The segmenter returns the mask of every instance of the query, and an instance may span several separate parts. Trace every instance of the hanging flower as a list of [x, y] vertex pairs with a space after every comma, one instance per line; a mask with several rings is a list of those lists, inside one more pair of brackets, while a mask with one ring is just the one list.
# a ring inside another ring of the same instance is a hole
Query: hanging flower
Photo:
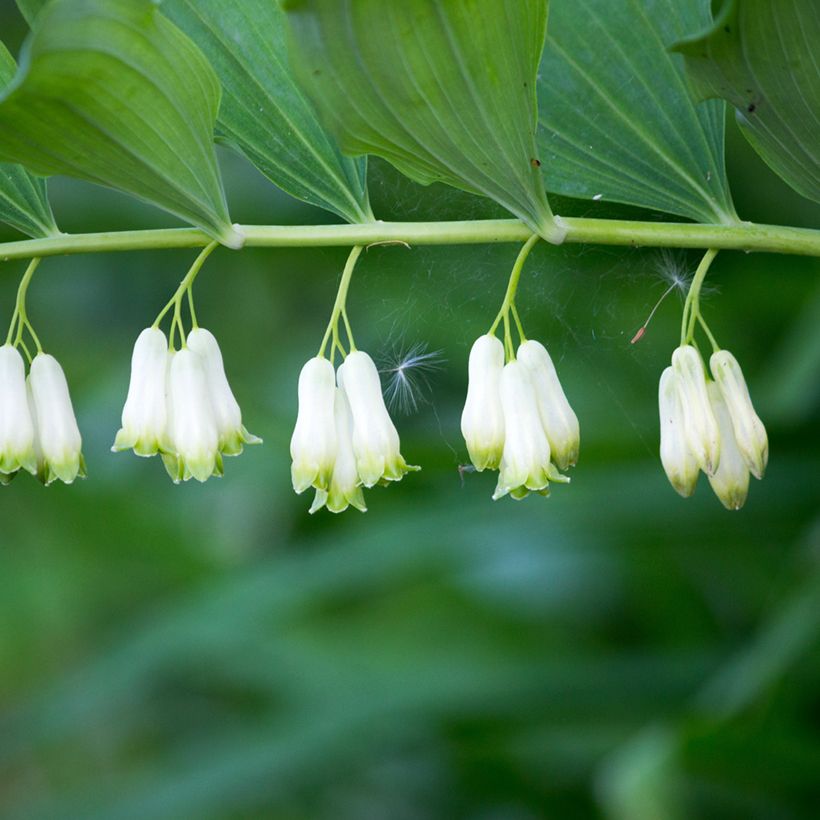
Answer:
[[37, 473], [37, 462], [34, 450], [34, 426], [28, 405], [26, 383], [25, 364], [18, 350], [9, 343], [0, 347], [0, 482], [5, 482], [22, 467], [33, 474]]
[[708, 475], [713, 474], [719, 465], [721, 443], [718, 425], [707, 392], [704, 365], [696, 348], [690, 345], [682, 345], [675, 350], [672, 357], [672, 367], [676, 377], [682, 403], [684, 427], [689, 446], [700, 467]]
[[35, 430], [35, 452], [38, 458], [38, 475], [46, 485], [58, 479], [70, 485], [78, 475], [85, 478], [85, 464], [81, 450], [82, 442], [72, 405], [64, 372], [55, 358], [49, 354], [38, 353], [32, 362], [28, 379], [31, 395], [32, 418]]
[[234, 456], [242, 453], [244, 444], [254, 444], [261, 443], [261, 439], [249, 433], [242, 423], [241, 411], [228, 382], [225, 372], [222, 354], [215, 338], [209, 331], [203, 328], [194, 328], [187, 337], [187, 347], [199, 356], [205, 373], [208, 391], [219, 438], [219, 450], [224, 455]]
[[764, 425], [754, 410], [746, 383], [739, 363], [729, 351], [721, 350], [714, 353], [710, 359], [710, 369], [724, 401], [729, 415], [737, 446], [748, 468], [756, 478], [761, 479], [764, 475], [768, 459], [768, 439]]
[[699, 473], [698, 463], [692, 452], [687, 439], [678, 379], [671, 365], [665, 369], [661, 377], [659, 387], [660, 436], [660, 456], [663, 467], [670, 482], [676, 491], [683, 497], [690, 497], [695, 489]]
[[219, 451], [219, 435], [208, 391], [208, 385], [201, 359], [194, 351], [185, 348], [171, 354], [168, 375], [166, 444], [164, 448], [163, 459], [169, 474], [175, 483], [193, 478], [203, 483], [213, 475], [221, 476], [223, 472], [221, 455]]
[[352, 441], [353, 426], [352, 417], [347, 399], [343, 390], [336, 387], [334, 403], [334, 413], [337, 448], [329, 489], [317, 489], [313, 503], [310, 509], [311, 514], [326, 506], [330, 512], [341, 513], [351, 505], [363, 512], [367, 511], [356, 464]]
[[167, 427], [167, 401], [166, 397], [168, 360], [168, 343], [165, 335], [159, 328], [146, 328], [140, 334], [134, 346], [131, 363], [131, 374], [128, 392], [122, 414], [122, 426], [116, 436], [112, 451], [117, 452], [131, 448], [136, 455], [145, 457], [157, 454], [163, 446]]
[[728, 510], [739, 510], [744, 504], [748, 493], [749, 483], [749, 470], [735, 438], [732, 417], [719, 385], [710, 381], [707, 386], [708, 395], [719, 427], [721, 440], [721, 452], [719, 465], [713, 474], [708, 476], [709, 482], [714, 492]]
[[336, 378], [333, 366], [330, 361], [322, 357], [314, 357], [303, 366], [298, 383], [298, 416], [290, 444], [292, 484], [297, 495], [312, 486], [326, 491], [329, 487], [337, 450], [337, 440], [334, 413]]
[[504, 365], [505, 355], [503, 343], [493, 335], [485, 334], [477, 339], [473, 345], [469, 356], [468, 389], [465, 404], [461, 419], [461, 428], [472, 463], [478, 471], [498, 468], [501, 460], [505, 437], [504, 418], [500, 395], [500, 379]]
[[353, 350], [338, 369], [337, 378], [350, 407], [353, 423], [352, 443], [359, 477], [364, 487], [371, 487], [381, 481], [398, 481], [408, 472], [420, 469], [419, 467], [408, 465], [400, 452], [400, 440], [386, 407], [382, 393], [378, 371], [371, 357], [362, 351]]
[[553, 461], [562, 470], [577, 464], [580, 442], [580, 432], [578, 420], [567, 399], [548, 351], [539, 341], [527, 340], [520, 345], [517, 352], [517, 359], [527, 368], [534, 390], [539, 414], [550, 448]]
[[551, 471], [550, 446], [540, 419], [535, 392], [526, 366], [521, 361], [511, 361], [504, 366], [500, 380], [500, 397], [504, 415], [505, 438], [498, 483], [492, 499], [496, 500], [508, 494], [517, 499], [523, 498], [531, 491], [547, 495]]

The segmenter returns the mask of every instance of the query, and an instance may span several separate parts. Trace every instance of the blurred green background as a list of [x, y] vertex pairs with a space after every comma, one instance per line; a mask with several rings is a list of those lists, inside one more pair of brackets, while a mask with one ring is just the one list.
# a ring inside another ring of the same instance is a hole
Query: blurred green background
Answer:
[[[640, 344], [628, 343], [673, 275], [694, 269], [698, 254], [540, 245], [528, 261], [518, 298], [528, 334], [548, 345], [582, 426], [582, 455], [569, 487], [557, 486], [550, 499], [490, 501], [495, 476], [460, 472], [468, 458], [459, 431], [469, 345], [493, 320], [516, 247], [372, 248], [362, 259], [347, 303], [359, 346], [387, 365], [418, 343], [442, 357], [414, 414], [394, 413], [406, 457], [424, 468], [392, 488], [368, 491], [369, 513], [307, 515], [310, 498], [292, 495], [288, 452], [299, 369], [321, 340], [346, 250], [218, 250], [196, 286], [199, 321], [217, 335], [248, 427], [266, 442], [227, 462], [225, 479], [173, 487], [159, 462], [109, 453], [127, 387], [131, 345], [165, 302], [196, 254], [183, 251], [55, 258], [44, 261], [29, 292], [29, 313], [46, 347], [65, 366], [84, 438], [89, 480], [46, 490], [25, 476], [0, 492], [0, 816], [12, 818], [268, 818], [529, 820], [533, 818], [815, 818], [820, 800], [820, 522], [818, 518], [818, 362], [820, 358], [820, 263], [814, 259], [724, 252], [711, 270], [705, 313], [720, 342], [738, 356], [771, 439], [770, 468], [740, 513], [725, 512], [703, 479], [694, 498], [684, 501], [669, 487], [657, 457], [656, 382], [677, 343], [681, 294], [665, 301]], [[795, 195], [764, 166], [729, 123], [729, 165], [738, 212], [745, 219], [819, 227], [820, 208]], [[493, 205], [441, 187], [419, 188], [375, 160], [370, 174], [374, 212], [384, 220], [503, 216]], [[66, 232], [174, 225], [154, 208], [72, 180], [54, 179], [50, 187], [57, 221]], [[331, 219], [281, 194], [239, 157], [220, 152], [233, 218], [239, 222], [298, 224]], [[600, 203], [556, 202], [554, 208], [567, 215], [660, 217]], [[11, 0], [1, 0], [0, 35], [16, 54], [25, 32]], [[0, 307], [7, 322], [23, 262], [2, 264]]]

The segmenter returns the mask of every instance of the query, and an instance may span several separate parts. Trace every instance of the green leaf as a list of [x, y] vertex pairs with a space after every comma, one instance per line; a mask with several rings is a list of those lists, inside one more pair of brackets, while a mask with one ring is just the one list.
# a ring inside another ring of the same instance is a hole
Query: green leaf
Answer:
[[334, 212], [350, 222], [372, 221], [366, 186], [366, 159], [355, 160], [344, 157], [333, 139], [319, 123], [316, 112], [297, 85], [288, 63], [285, 39], [285, 15], [274, 0], [165, 0], [161, 9], [193, 39], [208, 56], [221, 81], [223, 93], [217, 124], [218, 137], [240, 151], [274, 183], [296, 197]]
[[798, 192], [808, 198], [820, 202], [820, 18], [817, 0], [726, 0], [709, 30], [677, 44], [674, 49], [685, 56], [686, 69], [698, 94], [704, 98], [721, 97], [736, 107], [736, 117], [742, 132], [767, 164]]
[[46, 4], [47, 0], [16, 0], [16, 3], [21, 13], [30, 27], [33, 27], [34, 21], [37, 15]]
[[539, 156], [546, 169], [548, 190], [574, 197], [618, 202], [645, 207], [709, 223], [737, 221], [726, 177], [724, 159], [724, 105], [719, 102], [696, 104], [684, 76], [682, 58], [667, 51], [668, 45], [709, 20], [709, 0], [553, 0], [550, 12], [550, 29], [539, 73], [538, 92], [541, 123], [538, 136]]
[[495, 199], [545, 237], [560, 240], [561, 235], [549, 208], [536, 156], [535, 135], [537, 116], [535, 81], [545, 33], [547, 0], [447, 0], [284, 0], [292, 33], [292, 56], [299, 79], [312, 96], [346, 152], [356, 155], [370, 153], [385, 157], [402, 172], [423, 184], [439, 181]]
[[[45, 182], [33, 176], [18, 164], [4, 163], [0, 162], [0, 220], [33, 237], [47, 236], [58, 232], [47, 197]], [[0, 88], [8, 83], [14, 75], [16, 68], [14, 60], [2, 42], [0, 42]]]
[[22, 163], [38, 174], [66, 174], [129, 192], [186, 219], [227, 245], [237, 248], [242, 240], [230, 223], [213, 145], [213, 127], [220, 99], [219, 82], [202, 54], [186, 36], [159, 14], [151, 0], [52, 0], [38, 16], [35, 31], [27, 43], [17, 77], [0, 97], [0, 158]]

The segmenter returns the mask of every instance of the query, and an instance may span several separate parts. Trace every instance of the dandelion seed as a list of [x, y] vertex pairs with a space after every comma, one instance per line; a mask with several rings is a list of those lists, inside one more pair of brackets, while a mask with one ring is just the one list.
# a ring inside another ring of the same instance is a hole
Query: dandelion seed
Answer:
[[420, 403], [428, 402], [431, 390], [430, 375], [440, 370], [446, 362], [440, 350], [429, 351], [426, 343], [421, 342], [406, 348], [395, 348], [383, 361], [379, 372], [386, 377], [385, 397], [390, 410], [397, 410], [407, 415], [417, 411]]

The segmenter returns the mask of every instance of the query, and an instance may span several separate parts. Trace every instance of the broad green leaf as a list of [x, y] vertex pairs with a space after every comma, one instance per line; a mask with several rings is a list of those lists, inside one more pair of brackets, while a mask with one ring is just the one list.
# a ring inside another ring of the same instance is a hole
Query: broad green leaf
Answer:
[[674, 48], [685, 56], [687, 71], [698, 94], [704, 98], [721, 97], [734, 106], [741, 131], [767, 164], [800, 194], [820, 203], [820, 5], [814, 0], [725, 0], [713, 24], [705, 32], [681, 42]]
[[335, 212], [352, 223], [373, 220], [366, 189], [366, 159], [354, 160], [343, 156], [332, 138], [319, 123], [316, 112], [297, 85], [288, 63], [285, 39], [285, 17], [277, 2], [269, 0], [164, 0], [161, 10], [194, 40], [208, 57], [222, 84], [223, 94], [217, 125], [218, 137], [239, 150], [278, 186], [298, 198]]
[[38, 15], [35, 30], [27, 43], [18, 75], [0, 96], [0, 159], [22, 163], [38, 174], [65, 174], [116, 188], [145, 199], [193, 223], [229, 246], [241, 245], [241, 238], [230, 224], [213, 144], [213, 128], [219, 103], [219, 82], [202, 54], [188, 38], [158, 12], [151, 0], [53, 0]]
[[[18, 164], [0, 162], [0, 220], [34, 237], [55, 234], [57, 230], [47, 196], [45, 182], [33, 176]], [[6, 85], [14, 75], [16, 68], [15, 62], [4, 45], [0, 41], [0, 87]]]
[[29, 26], [33, 26], [35, 18], [39, 12], [46, 4], [47, 0], [16, 0], [16, 3], [19, 9]]
[[548, 190], [573, 197], [614, 201], [650, 208], [704, 222], [733, 222], [737, 220], [727, 183], [724, 160], [724, 104], [716, 101], [697, 104], [684, 77], [682, 57], [668, 53], [669, 44], [709, 21], [709, 0], [553, 0], [550, 9], [550, 26], [538, 79], [540, 122], [538, 139], [539, 157], [546, 169]]
[[405, 174], [424, 184], [440, 181], [496, 200], [547, 238], [560, 238], [547, 202], [535, 147], [536, 112], [535, 81], [546, 29], [547, 0], [496, 0], [492, 3], [460, 0], [284, 0], [292, 33], [292, 58], [301, 83], [311, 93], [345, 151], [355, 155], [370, 153], [386, 158]]

